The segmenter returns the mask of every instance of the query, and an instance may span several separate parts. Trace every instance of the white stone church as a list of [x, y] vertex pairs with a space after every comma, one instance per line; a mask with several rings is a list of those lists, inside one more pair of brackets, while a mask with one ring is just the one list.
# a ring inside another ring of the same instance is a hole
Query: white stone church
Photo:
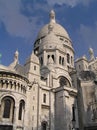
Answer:
[[52, 10], [50, 13], [50, 19], [49, 23], [42, 28], [38, 34], [34, 44], [34, 49], [29, 57], [26, 61], [24, 65], [20, 65], [18, 60], [19, 56], [19, 52], [17, 50], [15, 53], [13, 62], [9, 66], [5, 66], [0, 64], [0, 130], [97, 130], [97, 58], [94, 57], [94, 53], [92, 48], [89, 49], [90, 59], [88, 59], [84, 56], [78, 59], [74, 62], [74, 49], [72, 45], [73, 44], [67, 32], [61, 25], [56, 22], [55, 16], [55, 12]]

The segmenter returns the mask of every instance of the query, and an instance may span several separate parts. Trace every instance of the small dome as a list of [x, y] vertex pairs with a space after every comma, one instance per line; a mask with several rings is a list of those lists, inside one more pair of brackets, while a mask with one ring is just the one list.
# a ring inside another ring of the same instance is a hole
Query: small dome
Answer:
[[51, 9], [50, 16], [50, 22], [43, 27], [38, 34], [37, 39], [37, 40], [41, 38], [46, 36], [48, 34], [49, 30], [48, 26], [51, 24], [53, 27], [53, 31], [55, 35], [58, 35], [64, 37], [68, 39], [70, 39], [70, 38], [67, 32], [60, 24], [56, 23], [55, 16], [55, 12], [52, 10]]

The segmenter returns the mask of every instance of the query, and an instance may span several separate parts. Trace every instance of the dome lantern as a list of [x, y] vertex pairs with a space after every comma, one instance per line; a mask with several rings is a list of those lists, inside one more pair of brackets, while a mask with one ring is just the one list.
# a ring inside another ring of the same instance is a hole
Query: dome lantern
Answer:
[[54, 10], [51, 10], [50, 15], [50, 22], [55, 23], [56, 22], [55, 19], [55, 14]]

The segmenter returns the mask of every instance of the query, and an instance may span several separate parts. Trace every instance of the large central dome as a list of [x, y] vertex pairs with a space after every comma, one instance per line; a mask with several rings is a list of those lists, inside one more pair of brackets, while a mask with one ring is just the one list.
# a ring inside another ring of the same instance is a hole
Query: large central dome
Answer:
[[48, 26], [50, 25], [48, 24], [52, 24], [53, 26], [53, 31], [55, 35], [63, 37], [67, 39], [70, 39], [68, 33], [67, 32], [60, 24], [56, 23], [55, 16], [55, 12], [52, 10], [50, 13], [50, 23], [46, 24], [40, 31], [38, 34], [37, 39], [39, 39], [46, 36], [48, 34], [49, 30]]

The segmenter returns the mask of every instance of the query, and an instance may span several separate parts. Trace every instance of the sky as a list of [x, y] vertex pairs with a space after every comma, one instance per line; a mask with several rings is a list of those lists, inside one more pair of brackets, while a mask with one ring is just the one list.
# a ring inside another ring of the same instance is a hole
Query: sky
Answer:
[[56, 22], [62, 25], [67, 31], [72, 41], [75, 52], [75, 59], [84, 55], [88, 56], [89, 57], [88, 51], [90, 47], [93, 48], [95, 56], [97, 56], [97, 0], [0, 0], [0, 64], [2, 64], [8, 66], [12, 61], [13, 63], [14, 55], [15, 51], [18, 50], [19, 52], [19, 62], [20, 64], [24, 64], [29, 55], [32, 53], [34, 41], [35, 41], [39, 31], [45, 24], [49, 23], [49, 13], [52, 9], [55, 11], [56, 17]]

